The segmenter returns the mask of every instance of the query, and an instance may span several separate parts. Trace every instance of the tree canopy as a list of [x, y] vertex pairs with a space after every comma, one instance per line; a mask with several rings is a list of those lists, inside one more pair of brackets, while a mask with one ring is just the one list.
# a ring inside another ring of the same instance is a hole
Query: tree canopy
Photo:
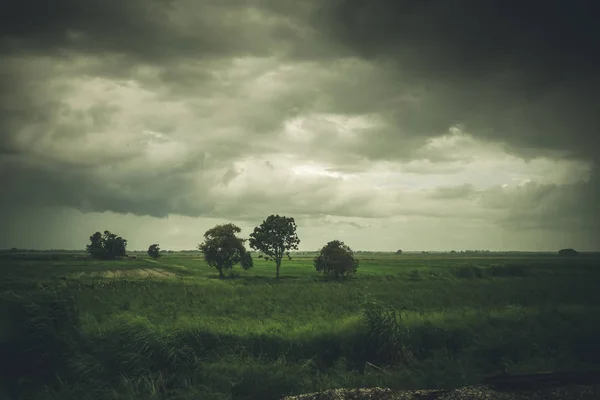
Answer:
[[159, 244], [153, 244], [151, 245], [150, 245], [147, 252], [150, 257], [155, 259], [159, 257], [160, 257], [160, 249]]
[[576, 256], [579, 254], [575, 249], [569, 248], [565, 248], [567, 249], [563, 249], [559, 250], [558, 254], [561, 256]]
[[259, 251], [266, 260], [274, 261], [276, 265], [276, 278], [279, 279], [282, 259], [285, 254], [291, 260], [290, 250], [297, 250], [300, 241], [296, 233], [297, 226], [293, 217], [288, 217], [276, 215], [271, 215], [257, 227], [256, 226], [250, 236], [249, 244], [255, 250]]
[[253, 267], [253, 261], [251, 256], [246, 250], [244, 246], [245, 239], [238, 238], [236, 234], [241, 232], [241, 229], [235, 225], [230, 223], [228, 224], [218, 225], [206, 231], [204, 235], [205, 240], [197, 247], [204, 255], [206, 263], [211, 267], [216, 268], [219, 272], [219, 277], [224, 277], [224, 271], [228, 270], [232, 274], [234, 265], [241, 264], [243, 269], [248, 269]]
[[317, 272], [321, 273], [325, 276], [330, 278], [337, 279], [351, 276], [355, 274], [359, 265], [359, 261], [354, 257], [354, 253], [349, 246], [338, 240], [328, 242], [322, 249], [314, 260], [314, 265]]
[[127, 240], [105, 229], [104, 233], [96, 232], [89, 238], [91, 243], [85, 247], [86, 249], [93, 258], [104, 259], [115, 259], [126, 255]]

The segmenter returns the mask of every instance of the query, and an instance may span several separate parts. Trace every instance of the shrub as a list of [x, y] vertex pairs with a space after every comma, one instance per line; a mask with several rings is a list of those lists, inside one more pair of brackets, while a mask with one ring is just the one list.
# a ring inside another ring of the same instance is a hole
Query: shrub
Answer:
[[318, 255], [314, 260], [314, 265], [317, 272], [321, 273], [326, 277], [336, 279], [348, 277], [355, 274], [357, 270], [359, 262], [354, 256], [354, 252], [350, 248], [342, 242], [337, 240], [335, 240], [326, 244], [320, 251]]
[[476, 266], [461, 266], [453, 269], [452, 274], [459, 278], [472, 279], [479, 278], [483, 278], [484, 274], [483, 268]]
[[514, 264], [507, 265], [492, 265], [488, 270], [489, 275], [496, 277], [522, 276], [526, 276], [526, 270], [522, 265]]
[[148, 249], [147, 253], [151, 258], [156, 259], [160, 257], [160, 249], [158, 244], [152, 244]]
[[408, 361], [413, 357], [405, 343], [408, 333], [407, 328], [401, 324], [400, 316], [394, 308], [384, 306], [378, 303], [366, 304], [363, 310], [363, 317], [366, 323], [367, 335], [367, 345], [373, 361], [381, 363], [386, 366], [393, 365]]
[[575, 250], [571, 248], [567, 248], [569, 249], [562, 249], [558, 251], [559, 256], [577, 256], [579, 253]]
[[417, 270], [412, 270], [409, 274], [409, 280], [412, 281], [419, 281], [423, 280], [423, 275], [422, 277], [421, 271]]

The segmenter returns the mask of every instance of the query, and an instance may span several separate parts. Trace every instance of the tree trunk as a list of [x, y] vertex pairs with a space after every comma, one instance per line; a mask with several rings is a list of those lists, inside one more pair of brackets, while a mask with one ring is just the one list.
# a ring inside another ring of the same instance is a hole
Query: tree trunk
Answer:
[[224, 277], [224, 275], [221, 267], [219, 270], [218, 268], [219, 273], [219, 277], [222, 278]]
[[276, 279], [279, 279], [280, 271], [281, 261], [282, 260], [278, 259], [276, 261]]

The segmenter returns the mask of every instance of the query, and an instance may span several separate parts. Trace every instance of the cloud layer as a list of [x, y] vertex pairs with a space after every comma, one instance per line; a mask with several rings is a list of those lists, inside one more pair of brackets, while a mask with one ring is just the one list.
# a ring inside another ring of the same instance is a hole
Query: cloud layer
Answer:
[[600, 182], [598, 146], [599, 38], [594, 16], [599, 5], [587, 1], [522, 2], [464, 0], [454, 3], [423, 1], [219, 1], [166, 0], [140, 1], [59, 0], [51, 6], [42, 0], [10, 1], [0, 17], [0, 177], [5, 184], [0, 204], [6, 211], [63, 206], [86, 213], [109, 212], [161, 218], [177, 215], [256, 223], [270, 213], [286, 213], [316, 225], [383, 232], [380, 221], [407, 218], [451, 220], [453, 226], [491, 226], [503, 231], [557, 234], [586, 239], [586, 245], [600, 244]]

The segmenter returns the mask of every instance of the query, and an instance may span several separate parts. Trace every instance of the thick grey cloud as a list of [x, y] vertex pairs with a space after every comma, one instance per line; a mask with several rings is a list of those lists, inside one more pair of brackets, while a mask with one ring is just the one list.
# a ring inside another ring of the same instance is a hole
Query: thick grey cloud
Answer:
[[505, 217], [499, 221], [504, 226], [517, 229], [538, 229], [586, 232], [596, 238], [599, 232], [598, 226], [600, 221], [598, 206], [599, 195], [598, 176], [593, 176], [589, 182], [579, 182], [561, 185], [553, 184], [541, 184], [533, 182], [529, 182], [515, 188], [494, 187], [481, 193], [478, 200], [484, 208], [498, 210], [507, 210]]
[[[210, 187], [217, 184], [217, 179], [207, 177], [199, 182], [193, 178], [198, 164], [203, 162], [200, 154], [197, 161], [183, 164], [177, 169], [160, 170], [156, 169], [149, 170], [137, 169], [126, 173], [126, 166], [112, 163], [106, 165], [103, 172], [99, 167], [87, 167], [58, 164], [41, 158], [24, 161], [19, 156], [3, 157], [0, 163], [0, 178], [5, 183], [6, 193], [0, 201], [2, 207], [12, 207], [24, 204], [36, 206], [66, 206], [76, 208], [86, 212], [100, 212], [108, 210], [120, 213], [128, 213], [164, 217], [175, 210], [184, 215], [200, 215], [209, 213], [215, 206], [214, 200], [201, 194], [207, 193]], [[122, 170], [118, 173], [112, 173], [113, 168]]]
[[420, 112], [404, 109], [389, 112], [402, 125], [430, 133], [443, 131], [451, 124], [463, 124], [468, 131], [513, 145], [516, 152], [519, 148], [556, 149], [570, 151], [589, 156], [595, 154], [588, 144], [597, 137], [598, 115], [595, 110], [600, 82], [597, 72], [600, 67], [600, 32], [595, 21], [599, 5], [585, 0], [544, 2], [528, 1], [465, 0], [454, 2], [400, 0], [395, 2], [380, 0], [365, 2], [353, 0], [330, 1], [315, 20], [315, 24], [345, 45], [348, 52], [369, 59], [384, 59], [393, 64], [399, 79], [405, 78], [414, 89]]
[[274, 19], [268, 9], [257, 10], [255, 5], [242, 1], [208, 1], [198, 2], [191, 0], [135, 0], [124, 2], [117, 0], [58, 0], [51, 4], [42, 0], [9, 0], [0, 18], [3, 50], [12, 52], [67, 55], [71, 52], [90, 54], [107, 53], [121, 54], [131, 62], [158, 63], [219, 56], [270, 55], [275, 48], [295, 37], [294, 26], [283, 18]]
[[[0, 15], [0, 176], [6, 183], [0, 204], [8, 209], [17, 205], [69, 207], [88, 212], [108, 211], [158, 217], [174, 214], [253, 221], [270, 212], [295, 214], [314, 224], [326, 215], [349, 219], [322, 220], [322, 225], [366, 228], [372, 225], [353, 220], [357, 218], [389, 218], [400, 215], [483, 221], [503, 228], [584, 231], [600, 241], [600, 158], [598, 154], [600, 41], [595, 19], [599, 5], [588, 1], [394, 1], [377, 0], [289, 1], [101, 0], [8, 1]], [[529, 161], [509, 173], [509, 161], [498, 161], [512, 155]], [[516, 176], [531, 183], [501, 187]], [[548, 160], [545, 171], [532, 166], [539, 159]]]
[[430, 197], [434, 199], [446, 200], [455, 199], [462, 199], [471, 196], [476, 193], [475, 189], [472, 184], [465, 184], [460, 186], [448, 187], [440, 187], [438, 188], [430, 194]]

